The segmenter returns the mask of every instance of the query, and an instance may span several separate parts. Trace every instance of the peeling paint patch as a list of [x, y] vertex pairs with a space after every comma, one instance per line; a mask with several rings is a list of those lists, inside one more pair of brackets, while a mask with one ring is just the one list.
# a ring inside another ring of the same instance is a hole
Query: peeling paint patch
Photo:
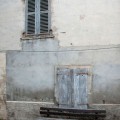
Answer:
[[80, 20], [84, 20], [85, 19], [85, 15], [80, 15]]

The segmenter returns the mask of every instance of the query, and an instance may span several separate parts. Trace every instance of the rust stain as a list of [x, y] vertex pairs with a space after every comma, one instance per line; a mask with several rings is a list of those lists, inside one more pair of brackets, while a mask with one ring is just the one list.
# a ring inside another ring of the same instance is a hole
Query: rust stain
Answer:
[[84, 20], [85, 19], [85, 15], [80, 15], [80, 20]]

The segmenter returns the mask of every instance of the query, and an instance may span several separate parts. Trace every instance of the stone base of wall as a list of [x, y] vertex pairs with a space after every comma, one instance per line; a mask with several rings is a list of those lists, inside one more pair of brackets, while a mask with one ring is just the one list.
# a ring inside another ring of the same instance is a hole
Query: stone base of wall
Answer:
[[6, 105], [4, 102], [5, 101], [0, 101], [0, 120], [7, 120], [7, 116]]
[[[48, 118], [44, 118], [40, 117], [40, 112], [39, 114], [40, 107], [45, 106], [49, 106], [53, 107], [54, 105], [54, 103], [47, 103], [31, 102], [17, 102], [7, 101], [8, 118], [8, 120], [48, 120]], [[94, 109], [106, 109], [107, 111], [107, 117], [103, 120], [120, 120], [120, 104], [113, 105], [111, 104], [106, 104], [106, 105], [101, 104], [97, 105], [99, 104], [93, 104], [89, 106], [91, 107], [89, 108]], [[55, 117], [55, 119], [53, 118], [49, 119], [52, 120], [57, 120]]]
[[105, 109], [107, 112], [107, 118], [106, 116], [105, 120], [120, 120], [120, 104], [94, 104], [89, 106], [94, 109]]
[[54, 104], [52, 103], [46, 103], [32, 102], [8, 102], [7, 100], [7, 106], [8, 116], [8, 120], [39, 120], [40, 116], [39, 110], [40, 112], [40, 106], [54, 106]]

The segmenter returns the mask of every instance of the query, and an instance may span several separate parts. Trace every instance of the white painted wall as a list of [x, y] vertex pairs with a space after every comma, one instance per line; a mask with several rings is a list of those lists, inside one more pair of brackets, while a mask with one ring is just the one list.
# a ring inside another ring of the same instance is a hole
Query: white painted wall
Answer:
[[24, 19], [25, 21], [24, 12], [25, 14], [24, 10], [24, 6], [25, 8], [23, 0], [0, 0], [0, 50], [17, 50], [21, 48], [20, 41], [21, 35], [22, 37], [22, 33], [24, 30], [24, 22], [25, 24]]
[[71, 46], [71, 42], [72, 44], [72, 46], [84, 46], [101, 45], [120, 44], [120, 0], [52, 0], [52, 27], [54, 31], [56, 38], [60, 41], [60, 45], [63, 46]]
[[[52, 28], [55, 35], [56, 39], [60, 41], [60, 46], [82, 46], [103, 45], [113, 45], [120, 44], [120, 0], [51, 0], [52, 2], [51, 6], [52, 10], [51, 20], [52, 22]], [[0, 0], [0, 37], [1, 35], [0, 42], [0, 51], [3, 50], [17, 50], [21, 49], [21, 46], [20, 39], [22, 36], [22, 32], [24, 32], [25, 24], [25, 7], [24, 0]]]

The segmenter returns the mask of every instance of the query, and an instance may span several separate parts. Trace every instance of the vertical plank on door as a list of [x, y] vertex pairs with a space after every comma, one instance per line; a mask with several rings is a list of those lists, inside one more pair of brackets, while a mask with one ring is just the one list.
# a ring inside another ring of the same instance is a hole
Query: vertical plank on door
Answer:
[[87, 85], [88, 73], [88, 69], [86, 68], [76, 68], [78, 69], [74, 69], [73, 77], [74, 75], [73, 79], [74, 77], [74, 83], [73, 87], [74, 91], [73, 96], [74, 108], [85, 109], [87, 109], [87, 101], [88, 103], [87, 98]]
[[66, 68], [58, 68], [57, 71], [57, 85], [58, 89], [57, 87], [58, 91], [58, 97], [59, 107], [71, 107], [72, 98], [71, 93], [71, 70]]

